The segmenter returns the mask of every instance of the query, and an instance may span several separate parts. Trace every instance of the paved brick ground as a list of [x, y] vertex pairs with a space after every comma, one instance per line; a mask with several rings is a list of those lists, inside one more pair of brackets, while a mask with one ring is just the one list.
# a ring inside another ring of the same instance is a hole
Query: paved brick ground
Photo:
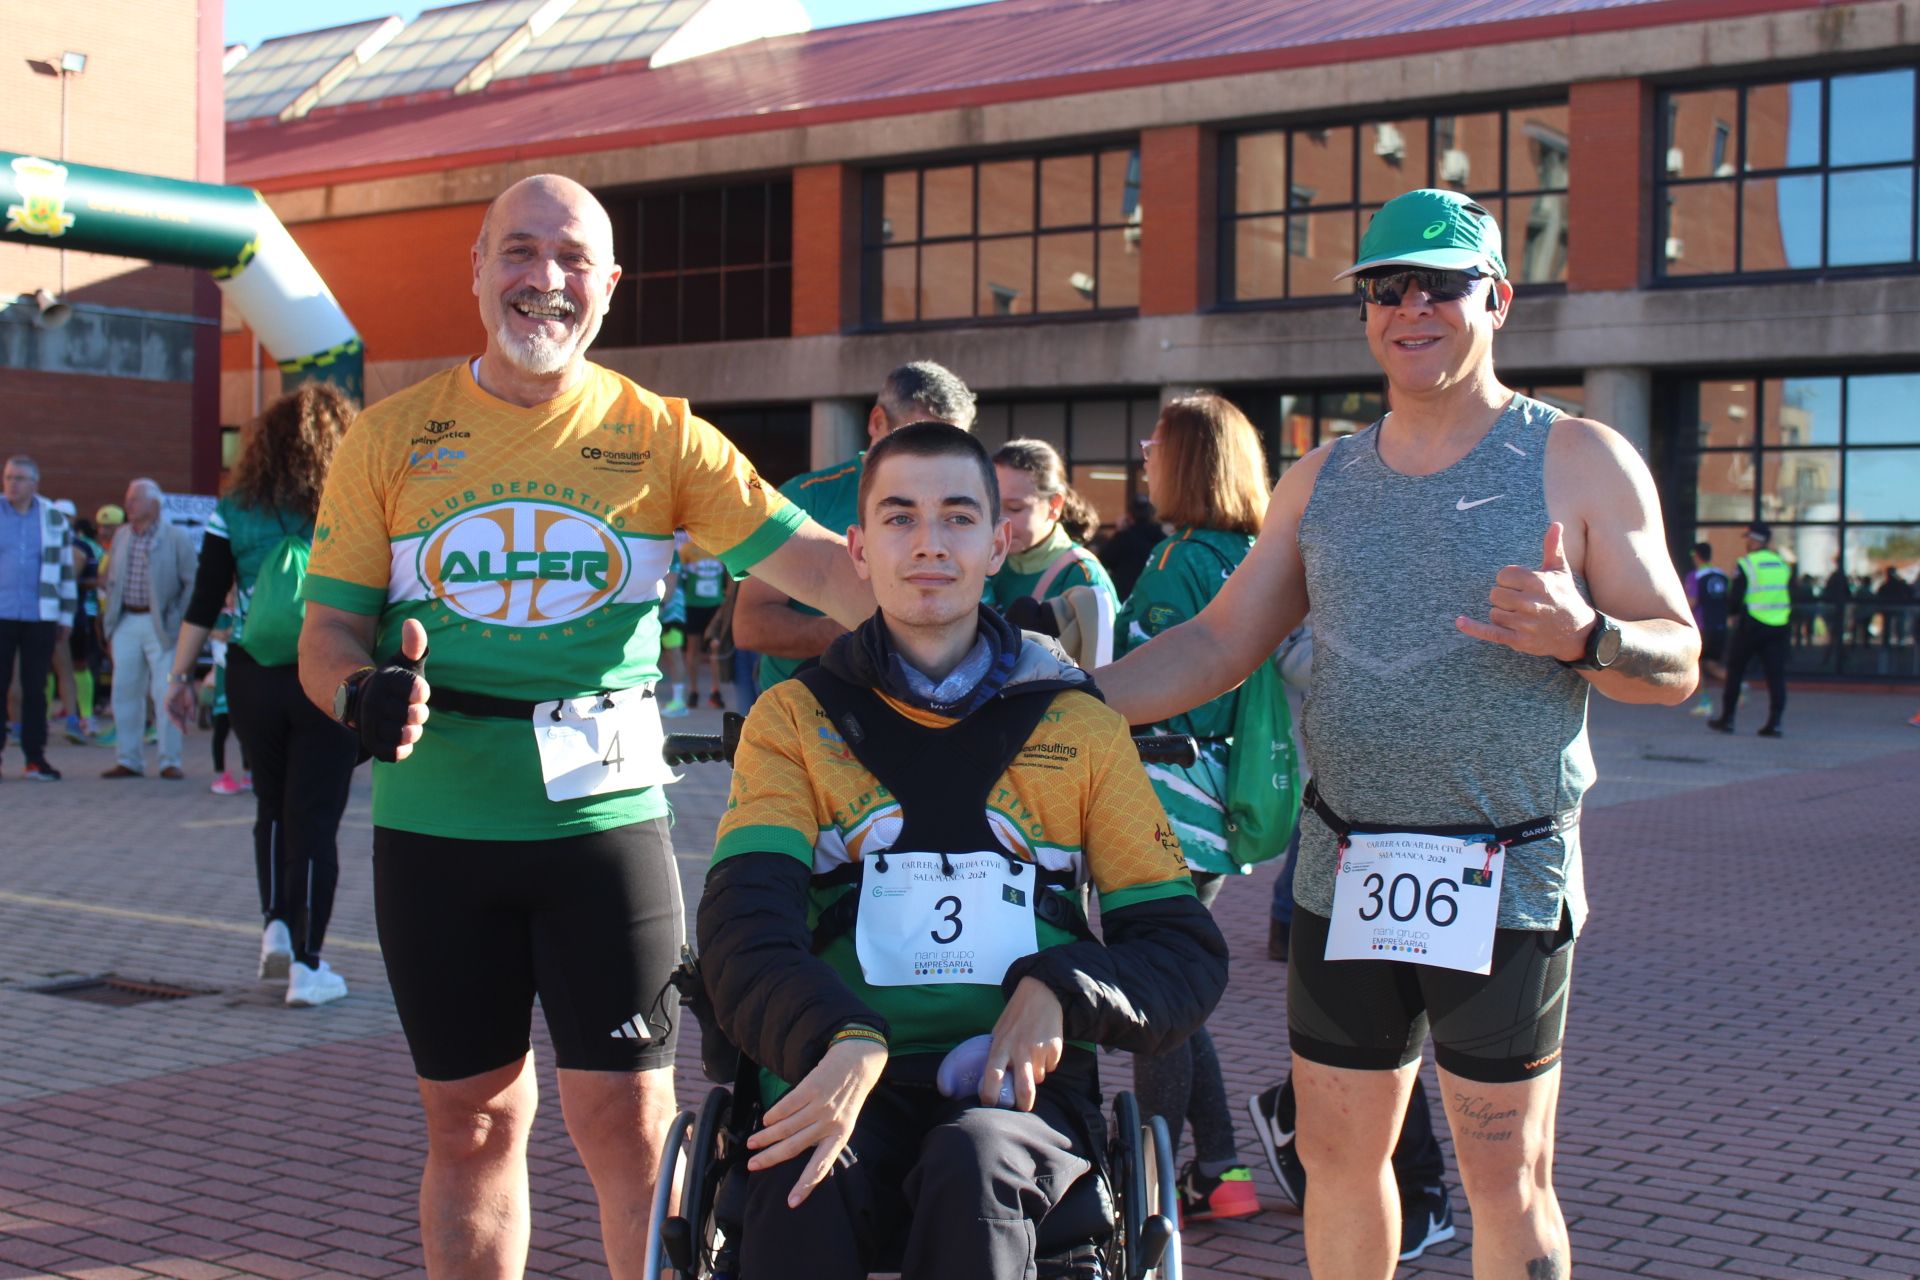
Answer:
[[[1586, 826], [1594, 920], [1581, 945], [1561, 1119], [1560, 1185], [1583, 1277], [1920, 1277], [1920, 1010], [1912, 938], [1920, 737], [1902, 723], [1913, 707], [1885, 696], [1797, 695], [1784, 742], [1712, 736], [1682, 712], [1596, 705], [1593, 726], [1603, 775]], [[206, 793], [205, 737], [193, 739], [187, 783], [100, 781], [108, 752], [56, 747], [62, 785], [27, 785], [12, 754], [0, 790], [0, 1277], [392, 1276], [419, 1271], [413, 1196], [423, 1150], [410, 1074], [372, 935], [364, 779], [343, 832], [343, 884], [329, 956], [354, 986], [350, 999], [322, 1010], [289, 1010], [250, 976], [255, 940], [247, 803]], [[1284, 1060], [1284, 971], [1263, 958], [1269, 868], [1223, 895], [1219, 916], [1238, 957], [1233, 986], [1212, 1024], [1236, 1099], [1271, 1082]], [[549, 1080], [534, 1140], [534, 1276], [603, 1277], [589, 1186], [563, 1135]], [[1188, 1234], [1187, 1263], [1196, 1276], [1305, 1276], [1297, 1217], [1277, 1211]], [[100, 1009], [25, 990], [55, 977], [108, 972], [214, 989], [216, 994], [129, 1009]], [[723, 794], [725, 771], [707, 766], [679, 786], [677, 838], [691, 902]], [[1470, 1215], [1460, 1212], [1461, 1238], [1402, 1268], [1402, 1275], [1469, 1275]], [[705, 1087], [682, 1058], [685, 1097]], [[1127, 1080], [1125, 1059], [1112, 1059], [1109, 1086]]]

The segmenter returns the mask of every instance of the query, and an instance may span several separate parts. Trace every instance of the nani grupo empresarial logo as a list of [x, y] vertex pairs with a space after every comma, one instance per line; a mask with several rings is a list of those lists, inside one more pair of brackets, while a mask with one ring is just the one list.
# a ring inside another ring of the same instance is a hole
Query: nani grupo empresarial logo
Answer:
[[66, 187], [69, 171], [64, 165], [38, 157], [20, 156], [10, 161], [21, 203], [7, 206], [7, 231], [58, 238], [74, 225], [75, 216], [65, 211]]
[[418, 561], [420, 579], [432, 595], [464, 618], [511, 627], [567, 622], [585, 616], [617, 595], [633, 568], [624, 541], [601, 520], [570, 507], [546, 502], [508, 501], [462, 511], [431, 533], [422, 545]]

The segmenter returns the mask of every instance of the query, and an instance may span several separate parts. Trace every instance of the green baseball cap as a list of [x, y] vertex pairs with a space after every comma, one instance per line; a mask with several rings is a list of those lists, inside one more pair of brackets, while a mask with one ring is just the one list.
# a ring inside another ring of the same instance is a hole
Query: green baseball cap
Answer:
[[1392, 199], [1374, 214], [1362, 239], [1358, 261], [1335, 277], [1340, 280], [1378, 267], [1403, 266], [1447, 270], [1484, 269], [1503, 279], [1507, 274], [1502, 252], [1502, 237], [1496, 220], [1490, 212], [1461, 193], [1436, 189], [1417, 189]]

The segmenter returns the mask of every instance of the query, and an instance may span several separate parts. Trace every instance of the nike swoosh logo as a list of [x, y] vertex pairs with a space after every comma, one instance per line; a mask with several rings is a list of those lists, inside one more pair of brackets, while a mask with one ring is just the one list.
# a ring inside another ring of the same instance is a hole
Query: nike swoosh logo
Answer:
[[1463, 512], [1487, 503], [1498, 500], [1505, 495], [1495, 495], [1491, 497], [1469, 502], [1463, 496], [1456, 502], [1456, 510]]

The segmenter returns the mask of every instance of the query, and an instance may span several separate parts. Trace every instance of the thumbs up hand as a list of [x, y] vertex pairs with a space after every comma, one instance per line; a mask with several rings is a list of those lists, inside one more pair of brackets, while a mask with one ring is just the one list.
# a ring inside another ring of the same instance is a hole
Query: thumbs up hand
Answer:
[[1462, 615], [1455, 619], [1456, 629], [1477, 639], [1506, 646], [1519, 652], [1573, 662], [1584, 656], [1587, 633], [1595, 623], [1596, 611], [1579, 593], [1565, 555], [1562, 523], [1552, 522], [1544, 533], [1540, 569], [1533, 570], [1510, 564], [1500, 571], [1489, 594], [1490, 614], [1485, 623]]
[[375, 758], [389, 763], [405, 759], [423, 735], [431, 690], [422, 673], [428, 648], [426, 630], [417, 619], [408, 618], [402, 624], [400, 655], [365, 680], [349, 722], [358, 727], [363, 747]]

